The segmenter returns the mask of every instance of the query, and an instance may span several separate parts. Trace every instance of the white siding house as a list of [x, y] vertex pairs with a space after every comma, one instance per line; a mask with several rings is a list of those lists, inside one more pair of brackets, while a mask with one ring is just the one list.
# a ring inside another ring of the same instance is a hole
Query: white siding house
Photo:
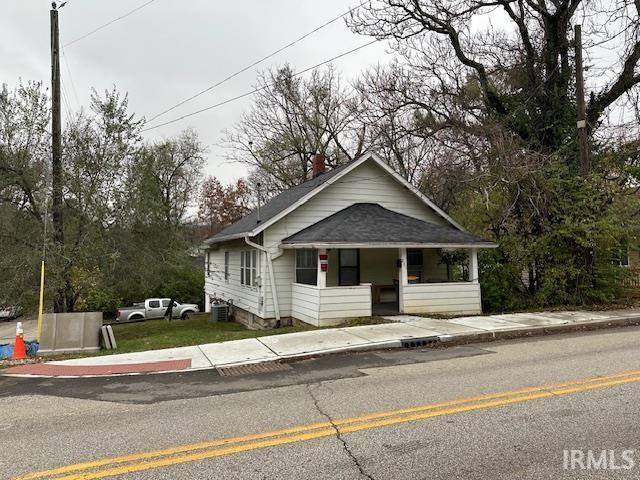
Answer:
[[255, 212], [235, 223], [207, 241], [205, 303], [208, 311], [211, 301], [230, 301], [240, 321], [265, 325], [297, 319], [318, 326], [334, 324], [350, 318], [382, 313], [481, 313], [481, 301], [477, 270], [477, 248], [490, 248], [495, 245], [473, 237], [395, 172], [376, 154], [368, 154], [330, 171], [324, 171], [324, 158], [318, 155], [314, 160], [314, 178], [275, 197], [261, 208], [260, 220]]

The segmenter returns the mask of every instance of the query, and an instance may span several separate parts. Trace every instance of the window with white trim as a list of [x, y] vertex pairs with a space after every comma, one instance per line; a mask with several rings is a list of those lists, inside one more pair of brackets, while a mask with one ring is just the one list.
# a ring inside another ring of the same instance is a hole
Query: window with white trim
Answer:
[[628, 246], [622, 246], [614, 252], [613, 259], [613, 263], [618, 265], [622, 267], [629, 267], [630, 264], [629, 259], [629, 250]]
[[317, 285], [317, 266], [318, 252], [314, 249], [301, 249], [296, 251], [296, 283], [311, 285]]
[[257, 268], [257, 252], [258, 251], [254, 250], [241, 251], [241, 284], [248, 286], [256, 286]]

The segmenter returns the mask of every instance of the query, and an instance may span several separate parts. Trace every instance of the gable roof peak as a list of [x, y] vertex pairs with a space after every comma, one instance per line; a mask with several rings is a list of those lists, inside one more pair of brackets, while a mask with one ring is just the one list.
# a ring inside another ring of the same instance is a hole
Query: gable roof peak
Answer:
[[255, 210], [204, 242], [210, 244], [244, 237], [246, 236], [253, 237], [281, 218], [297, 208], [324, 189], [366, 161], [372, 160], [384, 170], [393, 178], [419, 198], [424, 204], [433, 210], [458, 230], [465, 231], [462, 227], [398, 173], [380, 156], [374, 152], [370, 151], [364, 153], [359, 157], [338, 166], [289, 189], [282, 192], [271, 199], [260, 208], [260, 223], [257, 222], [257, 214]]

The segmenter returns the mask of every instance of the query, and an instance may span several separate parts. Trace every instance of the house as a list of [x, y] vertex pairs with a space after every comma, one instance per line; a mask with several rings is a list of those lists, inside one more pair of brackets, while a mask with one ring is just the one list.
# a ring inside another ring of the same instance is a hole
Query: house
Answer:
[[491, 248], [495, 245], [471, 235], [396, 172], [376, 154], [369, 153], [327, 172], [322, 155], [315, 155], [312, 162], [313, 178], [278, 195], [257, 210], [231, 225], [206, 241], [205, 309], [209, 312], [212, 301], [231, 301], [236, 320], [250, 325], [261, 326], [285, 324], [294, 319], [318, 326], [337, 324], [348, 318], [400, 313], [481, 314], [481, 293], [478, 278], [478, 248]]

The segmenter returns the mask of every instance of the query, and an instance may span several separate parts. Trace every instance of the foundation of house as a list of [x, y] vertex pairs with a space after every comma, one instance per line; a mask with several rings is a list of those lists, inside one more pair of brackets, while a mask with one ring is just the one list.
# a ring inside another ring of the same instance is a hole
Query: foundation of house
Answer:
[[263, 318], [239, 307], [234, 306], [232, 315], [233, 321], [240, 323], [246, 326], [247, 328], [257, 330], [277, 328], [279, 326], [291, 326], [294, 320], [290, 317], [281, 318], [279, 325], [277, 320], [274, 318]]

